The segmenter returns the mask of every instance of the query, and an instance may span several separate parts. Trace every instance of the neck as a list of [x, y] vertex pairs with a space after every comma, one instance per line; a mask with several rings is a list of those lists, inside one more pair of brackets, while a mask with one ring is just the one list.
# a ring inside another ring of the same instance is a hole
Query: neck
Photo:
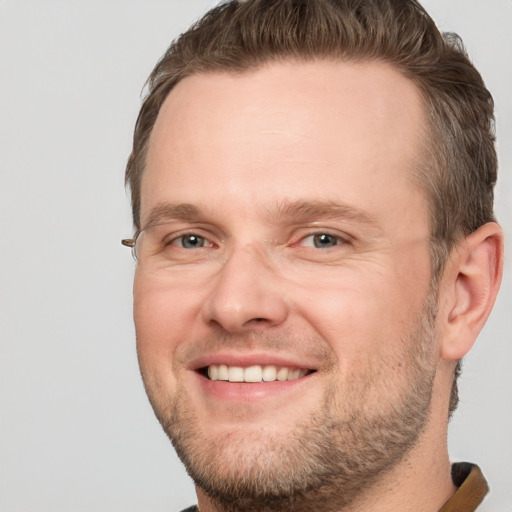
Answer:
[[[434, 387], [434, 393], [429, 418], [415, 445], [395, 466], [382, 473], [372, 486], [364, 490], [353, 502], [342, 508], [331, 507], [315, 509], [319, 512], [408, 512], [414, 507], [415, 512], [437, 512], [456, 490], [451, 478], [451, 468], [447, 447], [447, 430], [448, 426], [447, 409], [447, 397], [435, 392], [439, 385]], [[223, 508], [200, 489], [196, 488], [200, 512], [243, 512], [240, 510]], [[296, 507], [287, 505], [283, 511], [303, 510], [298, 501]], [[256, 512], [269, 512], [263, 505], [260, 510], [250, 509]], [[273, 507], [272, 512], [276, 512]]]
[[350, 505], [338, 512], [407, 512], [414, 508], [415, 512], [437, 512], [456, 490], [451, 478], [451, 466], [448, 455], [446, 440], [446, 430], [442, 432], [425, 432], [416, 445], [399, 464], [387, 471], [377, 483], [369, 489]]
[[[432, 449], [427, 453], [423, 452], [425, 456], [421, 465], [414, 465], [411, 457], [407, 457], [396, 467], [390, 470], [378, 481], [355, 501], [346, 507], [335, 510], [330, 508], [328, 512], [409, 512], [413, 504], [415, 512], [437, 512], [456, 490], [451, 479], [451, 466], [447, 455], [435, 457]], [[197, 489], [199, 512], [235, 512], [226, 510], [204, 493], [201, 489]], [[292, 512], [288, 505], [282, 512]], [[266, 512], [266, 508], [262, 507], [261, 511], [254, 510], [254, 512]]]

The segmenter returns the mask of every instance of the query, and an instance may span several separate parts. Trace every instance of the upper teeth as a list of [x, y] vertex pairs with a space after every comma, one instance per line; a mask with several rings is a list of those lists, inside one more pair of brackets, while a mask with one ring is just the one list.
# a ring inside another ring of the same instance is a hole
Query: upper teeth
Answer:
[[208, 375], [211, 380], [217, 380], [233, 382], [261, 382], [294, 380], [306, 375], [307, 370], [269, 365], [258, 365], [246, 367], [231, 366], [220, 364], [218, 365], [210, 365], [208, 368]]

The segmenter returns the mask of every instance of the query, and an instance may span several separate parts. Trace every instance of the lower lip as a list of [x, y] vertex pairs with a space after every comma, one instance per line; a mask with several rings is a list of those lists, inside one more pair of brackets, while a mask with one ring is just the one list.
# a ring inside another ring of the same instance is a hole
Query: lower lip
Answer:
[[261, 400], [279, 396], [291, 392], [295, 391], [315, 376], [315, 372], [304, 377], [288, 381], [278, 381], [255, 383], [234, 383], [226, 381], [213, 381], [196, 372], [196, 375], [203, 390], [207, 395], [220, 400], [239, 401], [248, 402]]

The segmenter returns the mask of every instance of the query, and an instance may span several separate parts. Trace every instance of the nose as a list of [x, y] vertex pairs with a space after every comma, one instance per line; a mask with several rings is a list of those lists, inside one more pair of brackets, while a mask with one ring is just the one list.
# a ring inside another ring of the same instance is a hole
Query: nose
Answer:
[[238, 249], [234, 249], [217, 275], [203, 307], [203, 316], [206, 323], [220, 326], [226, 331], [232, 333], [247, 331], [253, 329], [263, 329], [280, 325], [287, 319], [289, 309], [278, 275], [265, 256], [254, 247], [246, 247]]

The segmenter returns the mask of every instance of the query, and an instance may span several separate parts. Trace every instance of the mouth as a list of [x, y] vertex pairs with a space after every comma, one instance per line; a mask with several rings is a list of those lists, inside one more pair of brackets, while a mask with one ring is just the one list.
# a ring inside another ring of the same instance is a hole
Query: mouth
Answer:
[[213, 364], [198, 369], [199, 373], [210, 381], [221, 381], [237, 383], [254, 383], [291, 381], [303, 378], [315, 372], [316, 370], [311, 369], [271, 365], [265, 365], [237, 366], [222, 364]]

